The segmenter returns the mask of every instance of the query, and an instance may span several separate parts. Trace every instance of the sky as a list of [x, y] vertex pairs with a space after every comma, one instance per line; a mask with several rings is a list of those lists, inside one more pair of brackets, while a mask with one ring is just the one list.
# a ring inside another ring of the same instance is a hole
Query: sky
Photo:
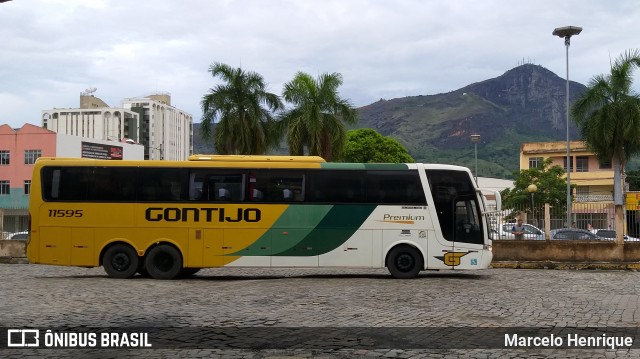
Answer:
[[[123, 99], [161, 92], [170, 92], [173, 106], [191, 114], [195, 122], [200, 122], [202, 115], [200, 100], [221, 80], [208, 73], [211, 64], [218, 62], [260, 74], [268, 85], [268, 91], [281, 95], [284, 84], [301, 71], [316, 77], [323, 73], [340, 73], [344, 81], [338, 92], [358, 108], [379, 100], [450, 92], [470, 84], [497, 77], [523, 63], [541, 65], [564, 79], [566, 75], [566, 48], [562, 39], [551, 34], [556, 27], [582, 26], [582, 34], [572, 37], [569, 52], [569, 79], [586, 85], [594, 76], [608, 73], [612, 62], [626, 51], [640, 48], [640, 1], [558, 0], [517, 1], [509, 0], [246, 0], [13, 0], [0, 4], [0, 123], [17, 128], [26, 123], [40, 125], [41, 111], [56, 108], [79, 108], [79, 93], [95, 87], [94, 95], [113, 107], [120, 107]], [[634, 90], [640, 93], [640, 69], [634, 72]]]

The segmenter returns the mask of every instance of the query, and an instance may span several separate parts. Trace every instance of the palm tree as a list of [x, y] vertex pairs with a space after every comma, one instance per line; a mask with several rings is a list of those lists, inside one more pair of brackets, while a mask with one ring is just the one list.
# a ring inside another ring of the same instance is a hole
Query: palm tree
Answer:
[[571, 111], [574, 119], [581, 131], [582, 136], [588, 147], [602, 160], [612, 160], [614, 169], [614, 203], [621, 206], [623, 202], [622, 193], [622, 175], [626, 162], [631, 156], [640, 152], [640, 96], [632, 91], [632, 70], [640, 66], [640, 50], [630, 50], [621, 55], [613, 64], [609, 76], [598, 75], [591, 80], [586, 91], [574, 104]]
[[233, 68], [223, 63], [214, 63], [209, 70], [213, 77], [219, 77], [226, 83], [215, 86], [203, 97], [201, 103], [203, 114], [201, 126], [201, 135], [205, 140], [211, 137], [215, 123], [214, 145], [217, 153], [224, 154], [264, 154], [268, 148], [277, 144], [279, 138], [274, 136], [272, 111], [280, 110], [283, 106], [279, 97], [272, 93], [267, 92], [267, 87], [262, 76], [254, 72], [246, 72], [239, 68]]
[[284, 85], [283, 96], [286, 101], [293, 104], [293, 108], [285, 112], [279, 124], [281, 133], [285, 133], [290, 155], [303, 155], [306, 146], [309, 155], [322, 156], [325, 160], [329, 161], [340, 156], [346, 141], [346, 129], [344, 124], [355, 124], [357, 120], [357, 112], [348, 101], [339, 97], [337, 89], [342, 83], [342, 77], [339, 73], [321, 74], [316, 80], [306, 73], [298, 72], [292, 80]]

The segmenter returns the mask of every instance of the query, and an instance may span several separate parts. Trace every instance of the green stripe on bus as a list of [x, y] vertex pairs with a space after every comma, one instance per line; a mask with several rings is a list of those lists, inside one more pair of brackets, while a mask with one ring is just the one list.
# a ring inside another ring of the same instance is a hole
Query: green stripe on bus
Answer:
[[235, 253], [227, 254], [230, 256], [262, 256], [266, 254], [264, 248], [270, 248], [270, 253], [278, 253], [286, 251], [293, 248], [312, 232], [331, 210], [334, 205], [290, 205], [274, 223], [268, 231], [249, 246]]
[[365, 205], [335, 205], [313, 230], [301, 241], [297, 245], [282, 252], [273, 251], [273, 255], [284, 256], [311, 256], [323, 254], [331, 251], [343, 244], [357, 231], [378, 205], [372, 204]]
[[346, 163], [329, 162], [325, 163], [321, 163], [321, 168], [325, 169], [364, 170], [404, 170], [408, 169], [408, 165], [403, 163]]

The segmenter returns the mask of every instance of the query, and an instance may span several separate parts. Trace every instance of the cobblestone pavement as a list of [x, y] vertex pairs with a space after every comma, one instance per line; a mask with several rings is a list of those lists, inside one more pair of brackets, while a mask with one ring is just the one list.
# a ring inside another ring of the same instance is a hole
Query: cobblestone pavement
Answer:
[[[154, 358], [352, 358], [459, 358], [583, 358], [640, 357], [640, 349], [503, 348], [505, 346], [460, 348], [459, 342], [441, 350], [418, 344], [420, 337], [412, 338], [406, 333], [416, 330], [424, 335], [445, 334], [451, 328], [460, 328], [471, 337], [480, 330], [487, 332], [523, 328], [599, 328], [610, 337], [616, 328], [638, 329], [640, 321], [640, 273], [632, 271], [490, 269], [483, 271], [455, 271], [427, 272], [412, 280], [393, 280], [385, 270], [224, 268], [203, 270], [192, 278], [169, 281], [161, 281], [138, 277], [128, 280], [109, 279], [100, 267], [91, 269], [21, 264], [0, 264], [0, 328], [36, 328], [43, 330], [109, 331], [119, 328], [182, 328], [186, 330], [164, 333], [185, 346], [155, 345], [150, 349], [7, 349], [6, 334], [0, 346], [0, 358], [40, 357], [115, 358], [149, 357]], [[271, 328], [320, 328], [316, 340], [286, 349], [264, 349], [239, 346], [240, 349], [210, 349], [198, 340], [204, 340], [207, 328], [238, 328], [258, 329], [263, 335]], [[381, 348], [361, 340], [368, 335], [388, 336], [390, 347]], [[327, 327], [349, 332], [346, 338], [325, 337]], [[634, 347], [640, 348], [640, 337], [634, 337]], [[406, 339], [394, 341], [399, 336]]]

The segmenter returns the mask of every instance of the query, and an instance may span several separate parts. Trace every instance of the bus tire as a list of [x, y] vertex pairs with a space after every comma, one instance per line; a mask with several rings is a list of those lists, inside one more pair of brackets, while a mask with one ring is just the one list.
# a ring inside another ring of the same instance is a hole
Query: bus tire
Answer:
[[124, 244], [115, 244], [107, 249], [104, 253], [102, 259], [103, 268], [109, 277], [122, 279], [131, 278], [136, 272], [138, 268], [140, 260], [135, 250], [131, 246]]
[[395, 278], [404, 279], [415, 278], [423, 268], [424, 259], [419, 251], [414, 247], [407, 245], [401, 245], [395, 247], [389, 252], [386, 265], [391, 275]]
[[151, 249], [145, 258], [145, 266], [146, 270], [151, 277], [155, 279], [172, 279], [178, 276], [182, 269], [182, 257], [179, 251], [173, 246], [165, 244], [161, 244]]

